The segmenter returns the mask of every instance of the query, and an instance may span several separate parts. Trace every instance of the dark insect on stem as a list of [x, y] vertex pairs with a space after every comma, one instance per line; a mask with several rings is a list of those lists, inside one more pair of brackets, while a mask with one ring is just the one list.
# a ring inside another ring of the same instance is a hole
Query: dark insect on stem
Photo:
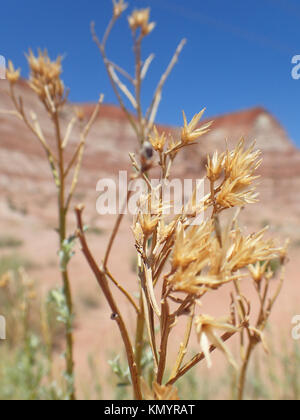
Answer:
[[112, 313], [111, 317], [111, 321], [112, 320], [114, 321], [118, 319], [119, 315], [116, 313]]

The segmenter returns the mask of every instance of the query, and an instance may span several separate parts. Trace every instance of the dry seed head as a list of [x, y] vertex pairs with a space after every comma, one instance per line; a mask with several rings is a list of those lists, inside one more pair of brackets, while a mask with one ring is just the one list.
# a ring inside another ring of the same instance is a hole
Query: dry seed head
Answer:
[[[262, 280], [266, 275], [266, 273], [268, 277], [269, 271], [267, 270], [269, 262], [270, 261], [265, 261], [262, 265], [259, 261], [254, 265], [249, 265], [248, 269], [253, 279], [256, 283], [260, 283]], [[271, 275], [273, 274], [271, 271]]]
[[261, 153], [260, 151], [254, 151], [255, 142], [247, 149], [244, 147], [245, 143], [243, 139], [241, 140], [233, 151], [229, 152], [228, 149], [224, 155], [218, 156], [216, 153], [212, 159], [208, 158], [207, 175], [210, 180], [215, 181], [217, 177], [219, 177], [224, 168], [225, 178], [216, 197], [216, 204], [221, 208], [230, 208], [236, 206], [243, 206], [246, 204], [254, 203], [258, 201], [258, 193], [255, 192], [255, 188], [251, 186], [255, 180], [260, 177], [255, 175], [255, 172], [262, 162], [259, 158]]
[[15, 70], [14, 66], [11, 60], [9, 60], [8, 64], [8, 68], [6, 71], [6, 77], [8, 81], [12, 84], [14, 84], [19, 80], [20, 76], [20, 69]]
[[229, 350], [224, 343], [217, 333], [219, 331], [233, 333], [239, 331], [236, 327], [228, 323], [228, 319], [216, 319], [208, 315], [201, 315], [195, 318], [195, 322], [196, 330], [201, 349], [203, 351], [208, 367], [211, 368], [212, 364], [210, 353], [210, 344], [221, 350], [226, 356], [230, 364], [235, 368], [237, 368], [236, 363]]
[[[210, 240], [210, 262], [211, 268], [209, 272], [211, 274], [222, 275], [228, 278], [238, 276], [238, 270], [252, 266], [259, 262], [261, 267], [258, 266], [252, 267], [252, 272], [259, 277], [261, 269], [263, 274], [267, 272], [268, 264], [273, 258], [278, 258], [284, 248], [275, 245], [274, 241], [271, 239], [265, 239], [264, 236], [266, 229], [264, 229], [254, 234], [244, 236], [237, 224], [235, 228], [231, 230], [228, 228], [223, 230], [221, 239], [222, 243], [222, 247], [216, 237]], [[266, 262], [266, 266], [261, 266], [260, 262]]]
[[254, 181], [259, 177], [254, 175], [255, 172], [261, 164], [262, 160], [258, 158], [262, 155], [260, 150], [254, 151], [255, 142], [247, 149], [244, 147], [246, 142], [242, 138], [235, 149], [231, 152], [227, 151], [224, 164], [224, 168], [226, 177], [233, 181], [238, 179], [239, 181], [237, 187], [241, 188], [250, 185]]
[[197, 185], [194, 190], [192, 195], [189, 201], [186, 205], [184, 209], [184, 216], [188, 218], [197, 218], [199, 215], [204, 213], [210, 205], [210, 194], [208, 194], [201, 199], [199, 201], [198, 194], [199, 189]]
[[62, 67], [61, 65], [62, 57], [59, 56], [55, 61], [51, 61], [46, 50], [44, 51], [39, 50], [38, 55], [36, 57], [30, 49], [29, 54], [26, 55], [30, 69], [30, 86], [47, 106], [50, 111], [51, 105], [49, 101], [53, 103], [56, 107], [62, 104], [64, 101], [65, 90], [64, 85], [60, 77], [62, 72]]
[[213, 259], [210, 251], [207, 256], [201, 260], [191, 263], [188, 267], [184, 268], [180, 267], [170, 278], [168, 283], [172, 285], [172, 289], [177, 292], [183, 292], [189, 294], [201, 295], [209, 291], [218, 289], [225, 284], [235, 280], [241, 276], [233, 275], [226, 269], [219, 273], [215, 273], [214, 267], [212, 261]]
[[165, 208], [158, 195], [158, 190], [154, 189], [150, 194], [144, 195], [141, 196], [138, 203], [139, 210], [136, 218], [135, 225], [139, 225], [142, 231], [144, 236], [147, 238], [153, 234], [156, 229], [158, 225]]
[[220, 239], [215, 236], [210, 239], [209, 247], [210, 265], [209, 275], [212, 276], [222, 277], [226, 275], [231, 272], [227, 266], [228, 251], [227, 244], [228, 243], [225, 232], [221, 233], [222, 241], [222, 247], [219, 240]]
[[167, 152], [170, 156], [172, 160], [174, 160], [179, 150], [182, 146], [182, 142], [180, 141], [175, 141], [171, 135], [168, 140], [168, 147]]
[[187, 122], [187, 119], [185, 114], [183, 110], [184, 127], [182, 129], [181, 134], [181, 138], [182, 144], [186, 145], [187, 144], [192, 143], [198, 139], [199, 137], [203, 135], [209, 131], [209, 127], [212, 125], [212, 121], [197, 129], [198, 128], [196, 128], [206, 109], [204, 107], [204, 109], [194, 116], [190, 123]]
[[176, 292], [181, 292], [186, 293], [190, 295], [194, 294], [200, 296], [207, 292], [209, 289], [201, 283], [201, 281], [198, 275], [198, 269], [200, 267], [200, 269], [204, 266], [208, 264], [208, 260], [203, 260], [201, 268], [200, 264], [195, 262], [190, 264], [186, 269], [181, 268], [177, 269], [175, 273], [168, 280], [170, 285], [172, 285], [172, 290]]
[[231, 235], [233, 244], [227, 254], [228, 262], [231, 271], [234, 272], [242, 268], [244, 268], [252, 264], [255, 264], [259, 261], [269, 261], [278, 257], [283, 248], [275, 246], [273, 239], [264, 239], [264, 235], [266, 228], [254, 234], [244, 237], [239, 229], [238, 229], [231, 233]]
[[165, 133], [159, 134], [157, 129], [155, 126], [153, 132], [149, 137], [149, 140], [154, 150], [158, 152], [162, 153], [165, 145], [166, 143], [166, 137]]
[[144, 9], [134, 10], [129, 18], [129, 22], [131, 29], [135, 30], [139, 27], [141, 27], [148, 24], [150, 16], [150, 8], [146, 8], [148, 9]]
[[158, 225], [160, 216], [158, 215], [153, 217], [153, 215], [140, 213], [138, 217], [138, 221], [141, 227], [143, 233], [146, 238], [147, 238], [151, 235], [152, 235]]
[[137, 29], [141, 29], [141, 32], [143, 36], [147, 35], [153, 30], [155, 26], [155, 22], [149, 23], [150, 13], [150, 8], [146, 8], [148, 9], [144, 9], [134, 10], [132, 13], [128, 18], [129, 26], [134, 33]]
[[136, 243], [140, 246], [143, 246], [144, 240], [144, 234], [141, 226], [139, 222], [137, 220], [136, 222], [132, 228], [134, 235]]
[[154, 232], [157, 228], [161, 217], [161, 214], [162, 210], [161, 209], [158, 213], [154, 211], [154, 213], [140, 212], [138, 218], [138, 220], [141, 226], [142, 230], [144, 234], [147, 238], [154, 233]]
[[153, 22], [149, 23], [149, 24], [142, 27], [142, 32], [143, 36], [147, 36], [148, 35], [155, 29], [156, 25], [156, 23], [154, 22]]
[[227, 179], [222, 186], [219, 194], [217, 195], [216, 202], [221, 208], [231, 208], [237, 206], [243, 206], [246, 204], [252, 204], [258, 202], [258, 198], [259, 194], [255, 190], [254, 188], [247, 190], [243, 187], [242, 189], [239, 184], [243, 181], [239, 178], [232, 181], [229, 179]]
[[174, 271], [180, 268], [185, 269], [192, 263], [197, 261], [199, 265], [207, 258], [208, 254], [208, 242], [213, 228], [212, 223], [210, 220], [198, 226], [190, 228], [186, 233], [185, 229], [182, 223], [179, 223], [176, 232], [176, 236], [172, 259], [172, 270]]
[[209, 155], [207, 158], [207, 167], [206, 165], [207, 171], [207, 177], [210, 181], [214, 182], [218, 180], [220, 177], [223, 170], [223, 166], [225, 155], [223, 152], [220, 156], [216, 150], [212, 157], [212, 159]]
[[[230, 227], [232, 223], [225, 229], [221, 233], [221, 239], [214, 232], [213, 223], [210, 221], [203, 224], [202, 227], [186, 230], [180, 222], [178, 225], [171, 264], [172, 264], [172, 274], [168, 280], [174, 291], [184, 292], [190, 294], [202, 294], [207, 291], [217, 289], [223, 285], [237, 279], [247, 276], [239, 272], [240, 269], [246, 268], [261, 261], [268, 261], [279, 257], [284, 248], [275, 246], [274, 241], [270, 239], [264, 240], [264, 235], [265, 229], [255, 234], [249, 235], [244, 237], [237, 226], [233, 231]], [[264, 277], [273, 275], [265, 269]], [[253, 268], [252, 268], [254, 275], [257, 275]]]
[[113, 0], [113, 15], [114, 19], [118, 19], [125, 10], [127, 9], [128, 5], [128, 4], [123, 1], [125, 0], [118, 0], [120, 1]]
[[160, 244], [161, 244], [169, 239], [173, 234], [175, 229], [176, 223], [176, 221], [173, 221], [168, 224], [166, 224], [164, 219], [162, 218], [160, 218], [157, 231], [158, 237], [157, 239]]

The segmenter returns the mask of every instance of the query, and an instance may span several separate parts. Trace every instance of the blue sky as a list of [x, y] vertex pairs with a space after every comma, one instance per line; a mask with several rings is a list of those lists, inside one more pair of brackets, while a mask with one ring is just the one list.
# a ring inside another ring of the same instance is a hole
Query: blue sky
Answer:
[[[144, 59], [151, 51], [156, 54], [144, 89], [145, 105], [150, 101], [152, 91], [181, 38], [186, 37], [188, 42], [178, 64], [166, 86], [158, 118], [158, 122], [181, 125], [181, 112], [184, 108], [189, 118], [206, 105], [208, 116], [230, 112], [255, 106], [264, 106], [276, 116], [287, 130], [291, 138], [300, 146], [300, 80], [292, 80], [292, 57], [300, 53], [300, 4], [299, 0], [142, 0], [130, 0], [130, 8], [151, 6], [153, 19], [158, 25], [154, 32], [145, 42]], [[71, 91], [70, 100], [82, 102], [96, 101], [100, 92], [104, 92], [106, 102], [115, 103], [115, 99], [98, 52], [91, 39], [89, 25], [94, 19], [101, 35], [111, 14], [111, 0], [11, 0], [1, 4], [0, 45], [0, 54], [11, 59], [23, 69], [22, 75], [27, 76], [27, 68], [23, 52], [30, 48], [47, 47], [51, 56], [65, 54], [63, 79]], [[125, 15], [117, 25], [107, 46], [111, 59], [122, 64], [129, 71], [133, 71], [133, 57], [128, 44], [131, 38]]]

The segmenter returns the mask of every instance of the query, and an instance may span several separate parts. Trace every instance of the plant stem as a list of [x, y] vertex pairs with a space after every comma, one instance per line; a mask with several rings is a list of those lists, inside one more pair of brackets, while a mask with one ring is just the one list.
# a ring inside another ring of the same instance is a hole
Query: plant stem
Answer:
[[[110, 68], [109, 61], [106, 56], [105, 48], [105, 44], [103, 45], [100, 41], [96, 34], [95, 29], [95, 25], [93, 21], [91, 25], [91, 30], [94, 42], [95, 42], [102, 56], [111, 85], [118, 100], [121, 108], [127, 117], [128, 120], [131, 125], [137, 136], [139, 135], [137, 127], [135, 122], [132, 116], [129, 111], [128, 111], [120, 94], [118, 90], [118, 87], [113, 78], [111, 72]], [[111, 29], [113, 25], [112, 24], [106, 36], [105, 43], [106, 43], [107, 38]]]
[[248, 346], [245, 358], [242, 365], [238, 381], [238, 394], [237, 398], [240, 402], [244, 399], [245, 385], [247, 371], [249, 364], [251, 354], [254, 347], [254, 345], [252, 341], [248, 344]]
[[110, 255], [113, 246], [118, 233], [124, 217], [126, 207], [130, 198], [132, 194], [132, 191], [127, 191], [127, 196], [122, 208], [122, 212], [119, 214], [117, 218], [110, 237], [108, 245], [106, 250], [104, 259], [103, 264], [104, 269], [106, 270], [107, 268], [108, 262]]
[[157, 379], [156, 378], [157, 383], [161, 385], [163, 380], [164, 373], [166, 365], [167, 352], [169, 335], [171, 330], [171, 326], [174, 321], [174, 316], [170, 316], [169, 305], [167, 299], [167, 276], [164, 280], [162, 292], [162, 302], [161, 325], [161, 340], [159, 354], [159, 362], [158, 366]]
[[174, 378], [179, 370], [180, 370], [183, 360], [186, 354], [191, 334], [194, 317], [195, 311], [195, 303], [192, 307], [191, 312], [189, 316], [189, 318], [186, 329], [184, 340], [180, 345], [179, 353], [174, 367], [170, 379]]
[[142, 111], [141, 100], [141, 92], [142, 84], [141, 71], [142, 69], [141, 64], [142, 66], [141, 59], [141, 44], [143, 38], [141, 34], [136, 40], [135, 38], [134, 46], [135, 54], [135, 58], [136, 74], [135, 78], [136, 82], [136, 96], [137, 110], [137, 114], [139, 130], [139, 140], [141, 145], [143, 144], [145, 139], [144, 128], [144, 124]]
[[[72, 295], [67, 267], [62, 273], [63, 290], [68, 310], [68, 321], [67, 321], [65, 334], [66, 340], [66, 351], [65, 355], [66, 365], [66, 372], [70, 388], [70, 399], [75, 401], [76, 397], [75, 393], [74, 376], [73, 345], [72, 319], [73, 317], [73, 308]], [[53, 116], [54, 125], [55, 126], [58, 152], [59, 168], [59, 192], [58, 197], [59, 219], [59, 231], [60, 249], [66, 238], [67, 222], [66, 218], [67, 214], [65, 206], [65, 179], [64, 156], [64, 151], [62, 145], [62, 139], [60, 129], [58, 111]]]
[[126, 298], [131, 305], [132, 305], [138, 315], [139, 313], [139, 309], [136, 303], [128, 291], [121, 285], [118, 282], [112, 275], [106, 267], [105, 272], [107, 276], [114, 284], [119, 290]]
[[77, 233], [82, 247], [82, 251], [85, 256], [87, 261], [90, 266], [105, 297], [112, 311], [113, 318], [116, 322], [120, 331], [122, 337], [126, 352], [128, 364], [132, 381], [134, 396], [136, 400], [142, 400], [142, 395], [140, 385], [140, 378], [138, 373], [137, 366], [133, 349], [126, 325], [118, 306], [112, 294], [104, 271], [100, 270], [87, 244], [83, 229], [82, 215], [83, 207], [77, 207], [76, 209], [77, 223], [78, 229]]
[[144, 343], [144, 332], [145, 322], [144, 307], [143, 302], [142, 295], [141, 293], [140, 300], [139, 313], [137, 317], [136, 333], [135, 342], [135, 356], [137, 367], [138, 372], [141, 377], [142, 372], [142, 368], [141, 363], [143, 351]]

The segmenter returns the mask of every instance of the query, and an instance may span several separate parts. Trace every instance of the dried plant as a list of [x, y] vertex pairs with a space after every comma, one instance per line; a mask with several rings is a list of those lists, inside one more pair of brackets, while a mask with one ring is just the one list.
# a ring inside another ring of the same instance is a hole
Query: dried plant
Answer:
[[[100, 105], [103, 100], [103, 96], [100, 97], [98, 104], [88, 122], [83, 126], [82, 121], [83, 115], [75, 109], [64, 133], [62, 127], [62, 115], [67, 103], [68, 93], [61, 78], [62, 71], [61, 56], [54, 61], [49, 58], [47, 51], [40, 51], [36, 57], [30, 49], [27, 59], [30, 71], [28, 84], [44, 107], [53, 126], [55, 142], [47, 138], [35, 112], [31, 110], [27, 112], [22, 98], [16, 93], [16, 84], [20, 77], [20, 70], [15, 70], [11, 61], [8, 66], [7, 75], [10, 89], [9, 93], [15, 108], [13, 111], [2, 111], [14, 115], [20, 119], [34, 135], [40, 143], [45, 152], [56, 187], [58, 199], [58, 222], [60, 269], [63, 283], [63, 291], [68, 315], [65, 320], [66, 336], [66, 375], [70, 398], [75, 399], [73, 349], [73, 335], [72, 331], [73, 315], [73, 306], [70, 282], [68, 271], [68, 264], [72, 254], [74, 238], [68, 236], [68, 215], [72, 199], [76, 188], [87, 136], [98, 114]], [[80, 128], [80, 138], [70, 159], [66, 155], [71, 134], [76, 123]]]
[[[120, 281], [115, 278], [109, 264], [111, 255], [123, 218], [123, 211], [117, 218], [101, 263], [97, 263], [90, 250], [86, 237], [83, 219], [84, 205], [76, 206], [77, 228], [76, 235], [68, 235], [68, 215], [78, 180], [87, 136], [98, 114], [103, 99], [102, 95], [90, 119], [84, 124], [85, 115], [82, 110], [76, 108], [65, 130], [62, 125], [63, 113], [67, 105], [68, 93], [61, 78], [62, 57], [52, 61], [46, 51], [40, 51], [36, 57], [31, 50], [27, 56], [30, 71], [29, 86], [43, 106], [53, 126], [54, 138], [47, 138], [36, 114], [27, 110], [23, 100], [17, 93], [20, 72], [9, 62], [7, 73], [10, 94], [15, 110], [5, 112], [19, 118], [37, 139], [45, 152], [57, 190], [60, 270], [64, 289], [51, 291], [50, 300], [58, 307], [59, 316], [65, 325], [67, 398], [75, 399], [73, 347], [73, 305], [68, 268], [76, 238], [80, 241], [82, 251], [110, 307], [112, 320], [119, 328], [126, 353], [129, 373], [118, 365], [118, 357], [110, 364], [131, 386], [136, 400], [175, 400], [180, 397], [175, 383], [203, 360], [210, 369], [213, 364], [212, 353], [216, 350], [221, 351], [236, 373], [236, 395], [239, 400], [244, 398], [247, 371], [252, 354], [259, 343], [268, 352], [264, 331], [284, 280], [284, 266], [287, 256], [287, 243], [283, 247], [266, 235], [267, 228], [249, 235], [239, 224], [240, 209], [259, 201], [256, 190], [257, 170], [261, 163], [261, 153], [255, 149], [255, 143], [247, 147], [243, 138], [233, 149], [207, 157], [205, 182], [209, 192], [198, 201], [196, 188], [189, 202], [183, 205], [180, 214], [170, 212], [173, 205], [164, 200], [163, 190], [170, 178], [177, 156], [188, 147], [197, 145], [199, 139], [212, 128], [212, 122], [199, 125], [205, 109], [196, 114], [190, 122], [183, 111], [183, 127], [178, 135], [169, 136], [155, 127], [155, 120], [162, 97], [162, 90], [187, 40], [181, 41], [159, 81], [147, 110], [142, 110], [142, 86], [154, 57], [153, 53], [143, 61], [142, 52], [143, 42], [155, 28], [155, 23], [150, 21], [150, 9], [134, 10], [127, 20], [132, 34], [135, 66], [134, 76], [109, 59], [107, 53], [107, 45], [112, 29], [128, 7], [124, 0], [114, 0], [112, 17], [101, 40], [97, 36], [94, 22], [91, 27], [93, 38], [101, 54], [110, 81], [120, 105], [136, 135], [138, 152], [129, 154], [132, 165], [131, 180], [143, 179], [149, 190], [139, 199], [137, 212], [133, 220], [132, 231], [137, 257], [137, 276], [138, 298], [132, 295]], [[202, 310], [203, 301], [207, 295], [215, 295], [226, 286], [228, 291], [228, 312], [221, 318]], [[114, 295], [113, 286], [121, 292], [136, 315], [135, 337], [131, 336], [129, 326]], [[80, 127], [80, 138], [70, 155], [66, 153], [75, 124]], [[187, 320], [180, 344], [173, 336], [180, 319]], [[232, 353], [227, 343], [234, 336], [239, 338], [239, 358]], [[160, 183], [155, 187], [150, 183], [151, 171], [160, 170]], [[191, 356], [191, 338], [193, 331], [198, 341], [199, 351]], [[279, 261], [282, 268], [279, 280], [272, 270], [274, 258]], [[258, 298], [258, 307], [249, 296], [249, 282], [253, 285]], [[168, 350], [178, 345], [178, 353], [174, 361]], [[0, 278], [0, 288], [7, 288], [8, 276]], [[132, 192], [128, 190], [125, 205], [129, 202]], [[29, 283], [30, 298], [34, 298], [33, 289]], [[19, 272], [26, 279], [25, 272]]]
[[[143, 144], [147, 139], [152, 130], [162, 96], [162, 91], [166, 81], [173, 69], [186, 42], [185, 38], [179, 44], [166, 70], [160, 80], [154, 93], [153, 98], [145, 114], [143, 112], [141, 103], [142, 85], [145, 79], [150, 66], [154, 58], [154, 54], [152, 54], [142, 62], [141, 57], [143, 40], [155, 29], [155, 23], [150, 23], [150, 9], [135, 10], [128, 18], [129, 26], [132, 32], [135, 61], [135, 75], [131, 76], [128, 72], [108, 58], [106, 50], [107, 42], [113, 28], [123, 12], [127, 9], [127, 4], [121, 0], [113, 2], [113, 14], [101, 41], [97, 35], [95, 29], [95, 23], [92, 21], [91, 28], [92, 36], [100, 52], [111, 83], [119, 103], [127, 117], [138, 138], [139, 144]], [[133, 117], [131, 111], [126, 107], [125, 98], [129, 102], [137, 117]], [[122, 82], [121, 78], [122, 76], [131, 87]]]
[[[168, 138], [164, 133], [160, 133], [154, 125], [163, 87], [186, 41], [181, 42], [166, 71], [161, 78], [148, 111], [144, 115], [141, 106], [141, 86], [154, 55], [142, 62], [142, 42], [154, 28], [155, 24], [150, 22], [150, 9], [136, 10], [131, 14], [128, 20], [133, 37], [136, 70], [134, 77], [107, 58], [106, 45], [111, 31], [127, 6], [122, 0], [113, 2], [113, 15], [101, 42], [97, 36], [94, 23], [92, 27], [93, 38], [99, 49], [118, 100], [136, 134], [140, 150], [139, 155], [130, 154], [133, 167], [132, 179], [143, 178], [148, 186], [148, 194], [140, 199], [140, 206], [133, 222], [133, 230], [138, 258], [138, 284], [140, 295], [138, 303], [112, 274], [108, 266], [110, 256], [123, 216], [118, 217], [101, 264], [97, 264], [89, 248], [84, 231], [83, 216], [83, 205], [76, 208], [78, 227], [77, 235], [80, 240], [83, 252], [106, 298], [112, 312], [112, 318], [118, 325], [125, 347], [135, 399], [177, 399], [177, 393], [174, 384], [200, 361], [206, 360], [208, 367], [212, 366], [211, 353], [216, 349], [222, 350], [229, 362], [238, 372], [238, 397], [242, 400], [248, 363], [255, 346], [261, 342], [266, 346], [263, 332], [282, 285], [283, 275], [275, 292], [271, 289], [271, 263], [276, 257], [284, 265], [287, 246], [279, 246], [271, 239], [267, 239], [265, 230], [247, 236], [238, 223], [239, 209], [258, 201], [255, 183], [257, 178], [256, 171], [261, 162], [260, 153], [253, 144], [248, 148], [242, 139], [234, 149], [208, 156], [206, 180], [210, 192], [198, 203], [196, 199], [196, 190], [188, 205], [182, 207], [182, 214], [167, 218], [163, 209], [170, 204], [163, 201], [162, 191], [165, 184], [170, 178], [172, 166], [180, 150], [195, 144], [200, 137], [210, 129], [211, 123], [198, 126], [204, 110], [194, 116], [189, 124], [184, 113], [184, 122], [179, 139]], [[222, 320], [201, 312], [201, 301], [205, 295], [217, 293], [224, 285], [232, 285], [228, 312]], [[124, 295], [135, 312], [137, 319], [134, 345], [128, 328], [111, 288], [115, 285]], [[178, 356], [174, 363], [169, 378], [165, 370], [173, 364], [167, 358], [173, 332], [179, 318], [187, 316], [186, 330], [178, 349]], [[251, 279], [259, 298], [260, 306], [256, 321], [252, 303], [242, 291], [244, 285]], [[225, 343], [234, 335], [240, 335], [241, 362], [236, 361]], [[146, 342], [150, 345], [153, 368], [148, 378], [144, 377], [142, 358]], [[186, 362], [193, 325], [199, 341], [199, 353]], [[160, 168], [160, 185], [154, 189], [149, 180], [151, 169], [156, 166]], [[156, 211], [144, 212], [157, 194], [159, 198]], [[137, 114], [135, 118], [123, 100], [125, 96]], [[195, 227], [193, 223], [198, 215], [203, 215], [203, 222]], [[135, 88], [133, 93], [120, 77], [124, 78]], [[233, 218], [231, 208], [238, 208]], [[131, 197], [128, 191], [127, 200]]]

